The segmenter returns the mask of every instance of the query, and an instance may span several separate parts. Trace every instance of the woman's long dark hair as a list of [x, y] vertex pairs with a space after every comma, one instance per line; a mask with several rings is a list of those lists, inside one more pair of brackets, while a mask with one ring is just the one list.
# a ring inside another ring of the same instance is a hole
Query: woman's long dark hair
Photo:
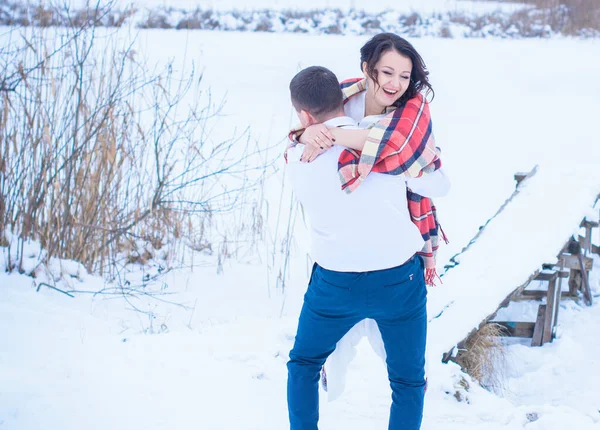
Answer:
[[409, 85], [405, 93], [392, 105], [399, 107], [418, 94], [424, 92], [426, 96], [431, 92], [433, 100], [435, 93], [428, 79], [429, 73], [422, 58], [413, 46], [405, 39], [393, 33], [380, 33], [369, 40], [360, 50], [361, 56], [361, 71], [363, 62], [367, 64], [366, 69], [367, 73], [375, 83], [379, 85], [377, 77], [378, 73], [376, 69], [376, 64], [384, 53], [393, 49], [404, 56], [410, 58], [412, 65], [412, 71]]

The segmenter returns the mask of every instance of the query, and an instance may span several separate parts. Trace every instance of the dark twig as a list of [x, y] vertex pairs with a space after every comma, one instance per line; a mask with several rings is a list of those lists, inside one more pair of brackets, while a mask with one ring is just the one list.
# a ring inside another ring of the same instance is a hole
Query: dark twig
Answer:
[[70, 297], [74, 298], [75, 296], [70, 293], [55, 287], [49, 284], [42, 282], [37, 285], [36, 293], [37, 291], [38, 293], [41, 287], [42, 286], [46, 286], [46, 287], [54, 290], [64, 294]]

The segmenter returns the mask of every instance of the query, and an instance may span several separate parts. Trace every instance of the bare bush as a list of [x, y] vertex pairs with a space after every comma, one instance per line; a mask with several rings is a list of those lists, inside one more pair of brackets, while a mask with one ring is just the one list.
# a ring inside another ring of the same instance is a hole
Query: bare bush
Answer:
[[485, 325], [479, 330], [470, 335], [464, 342], [464, 347], [460, 349], [453, 361], [460, 365], [462, 369], [485, 388], [492, 390], [498, 389], [502, 387], [502, 379], [503, 365], [505, 361], [506, 352], [504, 346], [499, 340], [504, 328], [496, 324], [491, 323]]
[[127, 20], [139, 11], [135, 7], [128, 7], [121, 9], [115, 8], [115, 1], [103, 2], [100, 7], [100, 1], [93, 2], [87, 1], [82, 6], [75, 8], [69, 7], [66, 1], [61, 7], [59, 2], [25, 2], [13, 0], [0, 0], [0, 25], [15, 26], [58, 27], [81, 27], [86, 24], [92, 24], [96, 27], [121, 27]]
[[572, 34], [576, 34], [583, 29], [591, 29], [600, 31], [600, 3], [595, 0], [561, 0], [559, 6], [566, 6], [568, 19], [565, 26], [565, 32]]
[[445, 25], [441, 28], [440, 33], [440, 37], [445, 38], [453, 38], [452, 32], [451, 31], [448, 25]]
[[[219, 113], [220, 106], [214, 104], [201, 88], [201, 75], [195, 70], [178, 74], [170, 63], [156, 73], [136, 58], [137, 52], [116, 33], [98, 29], [95, 21], [83, 20], [80, 27], [13, 29], [2, 36], [0, 77], [0, 232], [10, 231], [20, 239], [8, 252], [7, 269], [23, 272], [24, 244], [30, 239], [40, 241], [44, 253], [41, 264], [55, 257], [79, 261], [91, 272], [113, 277], [118, 266], [127, 262], [145, 262], [150, 256], [141, 250], [134, 256], [122, 254], [140, 241], [157, 250], [180, 239], [191, 237], [203, 244], [205, 219], [234, 208], [243, 193], [255, 184], [249, 173], [265, 168], [249, 161], [258, 153], [244, 132], [223, 142], [212, 142], [206, 124]], [[110, 6], [99, 6], [95, 16], [104, 17]]]
[[174, 27], [169, 21], [169, 17], [173, 10], [174, 9], [156, 9], [154, 10], [149, 10], [146, 17], [143, 21], [138, 24], [139, 27], [145, 29], [169, 29]]
[[[600, 31], [600, 2], [596, 0], [505, 0], [503, 1], [517, 2], [532, 5], [536, 7], [537, 11], [533, 16], [543, 16], [544, 22], [552, 27], [556, 32], [560, 32], [565, 34], [582, 35], [581, 33], [586, 30], [593, 30]], [[515, 20], [519, 15], [515, 14], [512, 19]]]

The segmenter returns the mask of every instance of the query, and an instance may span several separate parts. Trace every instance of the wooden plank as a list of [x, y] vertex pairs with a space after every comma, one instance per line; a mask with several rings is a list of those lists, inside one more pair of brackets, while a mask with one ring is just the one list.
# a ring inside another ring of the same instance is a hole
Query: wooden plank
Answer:
[[[510, 294], [500, 303], [499, 308], [502, 308], [508, 306], [513, 298], [521, 295], [524, 290], [533, 280], [540, 272], [537, 269], [523, 284], [518, 287]], [[483, 321], [481, 326], [486, 323], [491, 319], [495, 317], [498, 311], [498, 310], [491, 314]]]
[[517, 183], [517, 187], [525, 180], [530, 177], [534, 176], [537, 172], [538, 167], [537, 165], [529, 172], [517, 172], [514, 174], [514, 178]]
[[557, 276], [558, 276], [558, 272], [553, 271], [551, 272], [540, 272], [534, 279], [534, 280], [541, 281], [551, 281], [556, 280]]
[[[564, 254], [559, 257], [563, 260], [565, 268], [576, 270], [582, 270], [577, 255], [569, 254]], [[585, 271], [589, 271], [592, 270], [593, 262], [592, 258], [587, 257], [583, 257]]]
[[580, 225], [580, 227], [584, 227], [586, 228], [591, 227], [589, 228], [597, 227], [599, 226], [599, 222], [594, 221], [590, 221], [584, 218], [581, 222]]
[[536, 321], [534, 326], [534, 330], [532, 338], [532, 346], [542, 346], [542, 339], [544, 327], [544, 322], [546, 310], [546, 305], [539, 305], [538, 310]]
[[557, 263], [546, 263], [542, 264], [542, 270], [553, 270], [557, 273], [559, 278], [568, 278], [569, 276], [569, 271], [560, 269], [560, 261]]
[[[513, 298], [512, 301], [535, 300], [540, 300], [545, 297], [547, 297], [547, 290], [524, 290], [521, 295]], [[561, 292], [561, 298], [567, 299], [572, 297], [570, 292]]]
[[553, 323], [555, 315], [556, 309], [556, 290], [557, 292], [556, 278], [555, 278], [549, 282], [547, 294], [547, 300], [545, 316], [544, 321], [544, 327], [542, 339], [542, 344], [552, 341], [553, 337]]
[[498, 321], [494, 321], [490, 324], [496, 324], [500, 325], [504, 328], [503, 335], [513, 337], [532, 338], [533, 336], [535, 323], [531, 322], [510, 322]]
[[527, 172], [518, 172], [514, 174], [514, 178], [517, 183], [517, 186], [525, 179], [528, 177], [529, 173]]
[[[561, 258], [562, 258], [564, 263], [564, 267], [568, 269], [581, 270], [581, 267], [579, 263], [579, 259], [577, 255], [568, 254], [564, 254]], [[586, 271], [592, 270], [593, 259], [586, 257], [584, 257], [584, 266]]]
[[527, 290], [522, 292], [522, 295], [523, 299], [530, 299], [528, 300], [535, 299], [540, 299], [547, 296], [547, 290]]

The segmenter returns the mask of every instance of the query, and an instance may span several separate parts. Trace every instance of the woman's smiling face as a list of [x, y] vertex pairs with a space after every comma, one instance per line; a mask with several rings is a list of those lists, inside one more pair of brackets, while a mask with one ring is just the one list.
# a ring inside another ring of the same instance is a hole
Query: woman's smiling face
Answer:
[[386, 108], [392, 105], [405, 93], [409, 86], [412, 69], [412, 63], [411, 59], [398, 53], [395, 49], [391, 49], [382, 54], [378, 62], [376, 63], [374, 73], [377, 78], [377, 83], [368, 74], [366, 68], [366, 62], [363, 63], [363, 72], [368, 81], [367, 94], [367, 103], [368, 110], [375, 110], [382, 114]]

